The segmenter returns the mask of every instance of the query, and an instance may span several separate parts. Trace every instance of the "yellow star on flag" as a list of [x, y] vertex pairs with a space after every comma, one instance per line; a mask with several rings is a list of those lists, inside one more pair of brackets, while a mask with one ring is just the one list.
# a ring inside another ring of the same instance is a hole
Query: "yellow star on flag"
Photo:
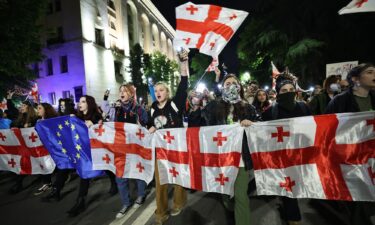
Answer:
[[71, 129], [74, 130], [75, 129], [75, 125], [73, 124], [71, 124]]
[[80, 145], [78, 143], [75, 148], [79, 151], [82, 149]]
[[58, 145], [62, 145], [62, 143], [59, 139], [58, 144]]
[[63, 128], [62, 124], [59, 124], [58, 127], [61, 131]]
[[70, 126], [68, 125], [70, 124], [68, 120], [66, 120], [65, 123], [66, 126]]
[[79, 153], [77, 153], [76, 156], [77, 159], [81, 159], [79, 158], [81, 157]]
[[65, 155], [67, 152], [68, 151], [64, 148], [62, 148], [62, 151]]
[[75, 136], [76, 141], [77, 140], [79, 139], [79, 135], [77, 133]]
[[57, 136], [60, 137], [61, 137], [61, 136], [60, 132], [57, 132]]

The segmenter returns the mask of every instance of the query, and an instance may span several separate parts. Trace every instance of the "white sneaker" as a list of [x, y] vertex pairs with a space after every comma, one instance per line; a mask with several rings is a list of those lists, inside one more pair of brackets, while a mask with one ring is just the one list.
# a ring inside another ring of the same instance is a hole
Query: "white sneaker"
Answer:
[[129, 208], [129, 206], [123, 206], [120, 211], [116, 214], [116, 218], [118, 219], [124, 217]]
[[135, 201], [135, 203], [133, 207], [135, 208], [139, 208], [144, 202], [145, 201], [145, 197], [140, 196], [139, 195]]
[[34, 193], [35, 196], [39, 195], [51, 189], [52, 186], [51, 183], [49, 184], [44, 184], [35, 192]]

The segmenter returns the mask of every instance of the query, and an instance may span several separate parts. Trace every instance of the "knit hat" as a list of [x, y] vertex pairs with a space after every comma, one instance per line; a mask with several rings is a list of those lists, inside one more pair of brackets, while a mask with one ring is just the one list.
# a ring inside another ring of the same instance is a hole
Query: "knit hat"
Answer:
[[287, 84], [290, 84], [296, 87], [296, 83], [298, 78], [296, 77], [287, 70], [280, 74], [279, 74], [277, 78], [276, 79], [276, 87], [275, 87], [277, 94], [279, 94], [281, 87]]

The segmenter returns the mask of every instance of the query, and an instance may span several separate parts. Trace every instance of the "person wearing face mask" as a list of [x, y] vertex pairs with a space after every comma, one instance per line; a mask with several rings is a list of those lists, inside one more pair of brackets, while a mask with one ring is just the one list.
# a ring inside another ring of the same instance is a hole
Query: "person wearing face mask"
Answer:
[[[168, 85], [162, 82], [158, 82], [154, 86], [156, 101], [152, 102], [149, 126], [149, 132], [154, 133], [157, 129], [174, 128], [183, 127], [183, 123], [182, 119], [187, 97], [188, 77], [189, 73], [188, 60], [188, 52], [184, 50], [178, 54], [181, 62], [180, 69], [181, 79], [174, 98], [170, 98], [170, 91]], [[158, 166], [156, 161], [155, 166], [156, 203], [157, 207], [155, 213], [155, 224], [158, 225], [163, 224], [170, 216], [176, 216], [180, 214], [187, 201], [187, 197], [186, 190], [182, 187], [178, 185], [174, 185], [173, 206], [168, 215], [168, 184], [160, 185]]]
[[375, 110], [375, 68], [374, 64], [369, 63], [365, 63], [359, 65], [355, 67], [348, 73], [347, 80], [349, 82], [349, 86], [348, 90], [336, 96], [329, 104], [324, 113], [333, 113], [356, 112], [370, 111]]
[[[296, 82], [297, 78], [291, 74], [284, 72], [277, 77], [276, 82], [276, 86], [277, 98], [275, 103], [268, 109], [262, 114], [262, 119], [265, 121], [277, 120], [278, 119], [292, 118], [312, 115], [308, 107], [304, 102], [300, 102], [296, 101]], [[297, 225], [301, 224], [301, 215], [298, 204], [298, 200], [286, 197], [280, 197], [282, 201], [284, 207], [285, 217], [289, 225]]]
[[[220, 125], [238, 123], [246, 127], [251, 125], [255, 121], [260, 121], [261, 119], [254, 106], [253, 106], [246, 101], [244, 97], [244, 90], [238, 78], [233, 74], [229, 74], [223, 78], [222, 85], [223, 87], [221, 97], [210, 102], [203, 110], [202, 115], [206, 122], [206, 124], [210, 126], [215, 125]], [[250, 169], [252, 169], [252, 162], [250, 156], [249, 148], [247, 141], [246, 135], [244, 132], [243, 138], [241, 158], [239, 167], [239, 171], [234, 185], [234, 216], [236, 225], [246, 225], [250, 224], [250, 207], [248, 195], [247, 196]], [[233, 201], [229, 199], [227, 195], [223, 195], [223, 198], [226, 208], [232, 211], [232, 206], [230, 205]]]
[[334, 96], [341, 92], [341, 90], [338, 77], [336, 75], [332, 75], [328, 77], [324, 81], [323, 85], [323, 89], [318, 95], [314, 96], [308, 104], [313, 115], [319, 115], [324, 114], [324, 110], [325, 111], [327, 106]]

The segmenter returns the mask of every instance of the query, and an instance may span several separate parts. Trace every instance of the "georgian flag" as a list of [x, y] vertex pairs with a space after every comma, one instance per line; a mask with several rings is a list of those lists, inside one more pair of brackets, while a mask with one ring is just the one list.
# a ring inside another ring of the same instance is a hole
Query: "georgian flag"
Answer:
[[219, 63], [218, 57], [213, 57], [212, 60], [211, 64], [210, 64], [206, 70], [206, 72], [210, 72], [215, 71], [216, 67], [220, 64]]
[[184, 187], [207, 192], [216, 192], [231, 195], [234, 193], [234, 184], [238, 171], [241, 153], [243, 134], [243, 128], [237, 125], [230, 125], [203, 127], [164, 129], [155, 131], [155, 147], [160, 180], [161, 185], [167, 183], [180, 185]]
[[337, 13], [341, 14], [339, 15], [352, 13], [369, 12], [374, 12], [375, 10], [375, 0], [352, 0], [348, 5], [343, 8]]
[[190, 2], [176, 7], [176, 35], [174, 39], [174, 46], [177, 48], [185, 47], [186, 48], [198, 48], [200, 52], [214, 57], [218, 56], [228, 42], [248, 15], [248, 13], [244, 11], [231, 9], [213, 5], [197, 5]]
[[89, 130], [92, 157], [94, 170], [110, 170], [118, 177], [130, 178], [143, 180], [149, 183], [153, 179], [154, 171], [154, 156], [152, 148], [152, 139], [153, 135], [148, 132], [146, 128], [134, 124], [114, 122], [110, 122], [99, 125], [94, 125]]
[[364, 112], [362, 113], [350, 113], [303, 117], [255, 123], [246, 130], [253, 162], [258, 194], [263, 195], [281, 195], [293, 198], [314, 198], [336, 200], [359, 201], [375, 201], [375, 112]]
[[40, 140], [38, 135], [34, 128], [25, 128], [19, 129], [17, 128], [0, 130], [0, 170], [4, 170], [13, 172], [17, 174], [49, 174], [53, 172], [55, 168], [55, 164], [53, 160], [50, 156], [48, 152], [44, 147]]

